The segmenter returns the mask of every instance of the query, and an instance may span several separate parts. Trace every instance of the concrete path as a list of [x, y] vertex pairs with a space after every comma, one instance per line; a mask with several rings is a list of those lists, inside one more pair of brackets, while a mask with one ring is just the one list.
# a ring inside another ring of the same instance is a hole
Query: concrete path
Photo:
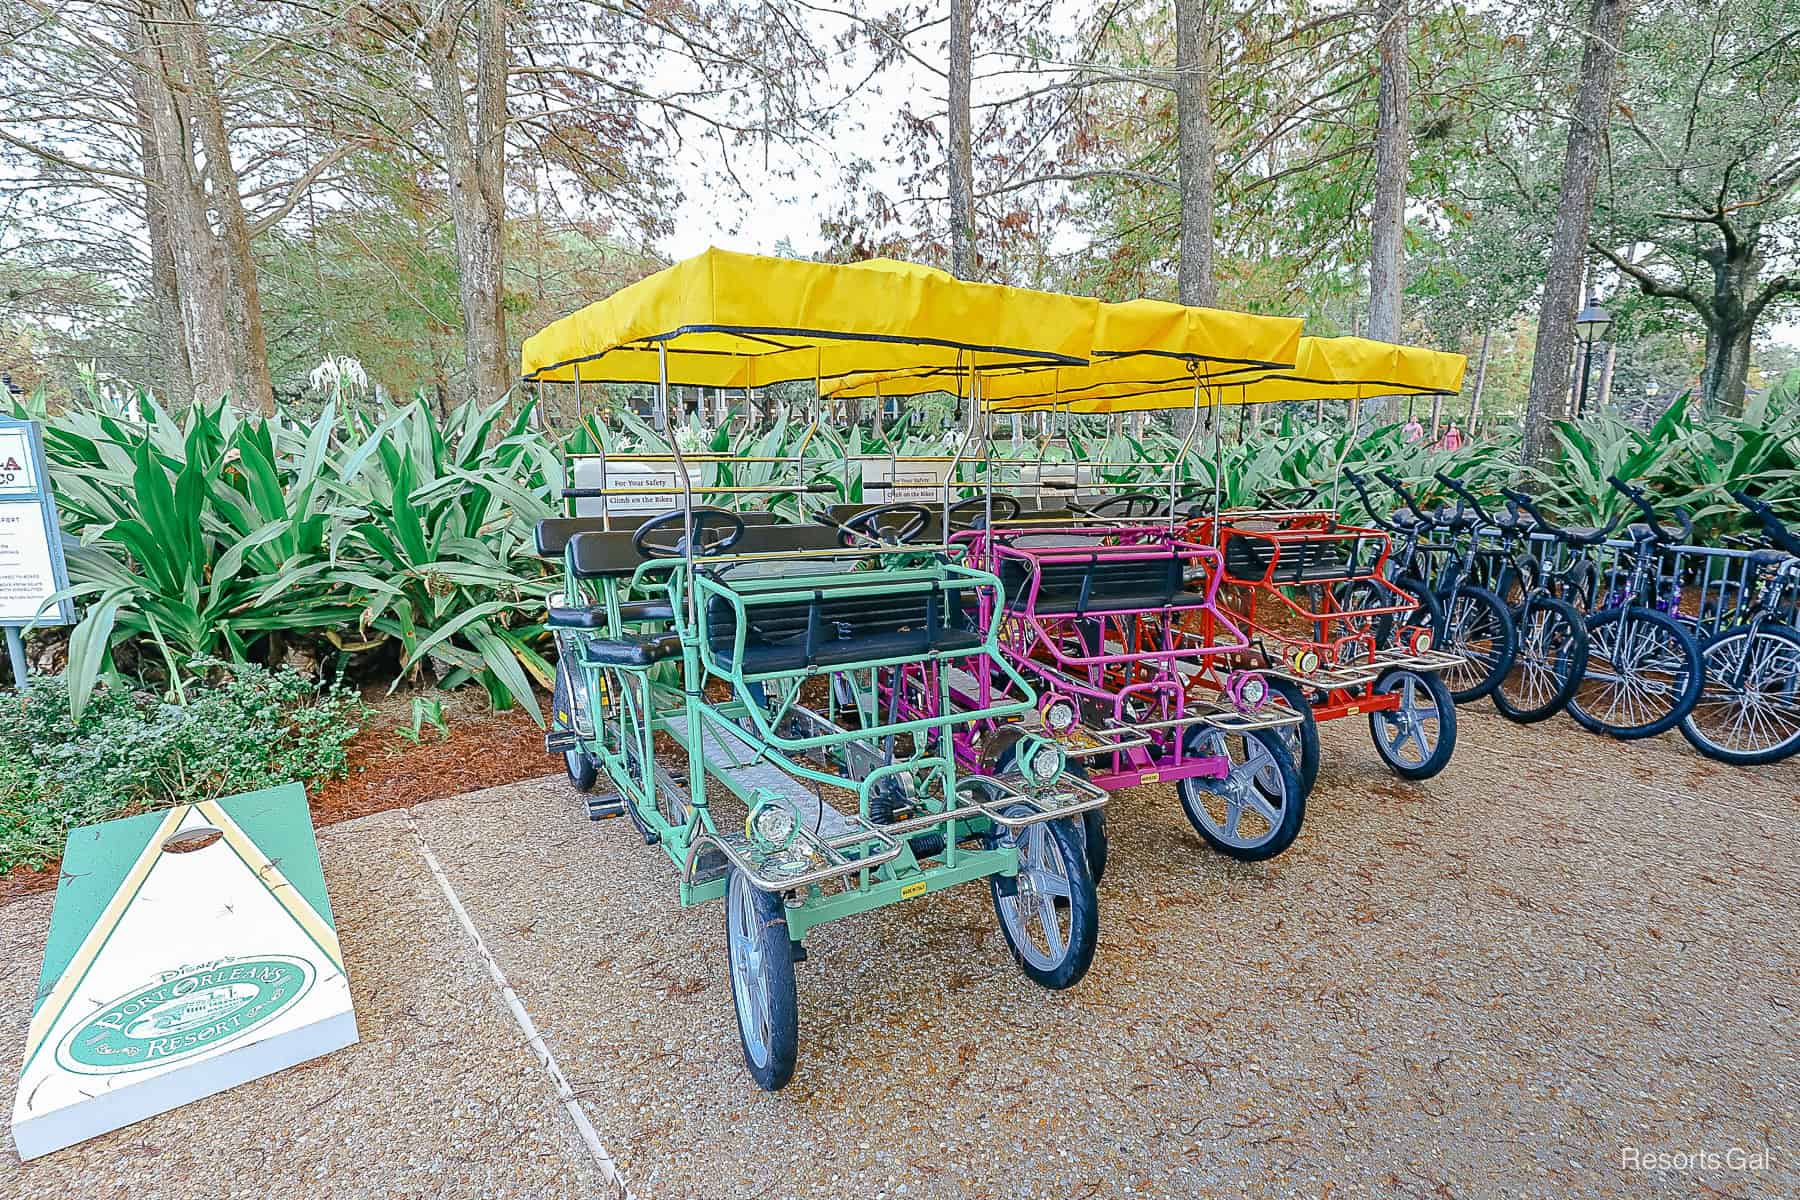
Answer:
[[[729, 996], [721, 908], [679, 909], [667, 865], [620, 820], [593, 826], [559, 778], [501, 788], [329, 828], [320, 838], [353, 980], [364, 1042], [344, 1053], [24, 1166], [0, 1157], [0, 1196], [614, 1195], [408, 831], [410, 818], [579, 1100], [579, 1109], [638, 1197], [1082, 1197], [1086, 1196], [1771, 1197], [1800, 1194], [1800, 949], [1795, 764], [1743, 773], [1705, 763], [1673, 739], [1629, 746], [1596, 741], [1562, 720], [1522, 730], [1466, 708], [1458, 757], [1437, 781], [1404, 785], [1379, 768], [1360, 720], [1325, 727], [1326, 762], [1299, 843], [1274, 863], [1240, 866], [1203, 849], [1166, 788], [1138, 788], [1108, 808], [1114, 855], [1102, 893], [1102, 945], [1091, 975], [1070, 993], [1044, 994], [1011, 966], [984, 888], [974, 886], [816, 930], [800, 975], [801, 1061], [793, 1085], [774, 1097], [756, 1092], [743, 1071]], [[13, 1071], [49, 907], [46, 897], [0, 908], [10, 968], [0, 1000]]]

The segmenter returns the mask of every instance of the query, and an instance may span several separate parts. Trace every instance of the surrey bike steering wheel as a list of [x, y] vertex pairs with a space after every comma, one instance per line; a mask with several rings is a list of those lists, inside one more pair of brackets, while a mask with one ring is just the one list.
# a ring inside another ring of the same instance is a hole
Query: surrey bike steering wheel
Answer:
[[[858, 535], [874, 541], [895, 545], [910, 544], [929, 526], [933, 513], [922, 504], [911, 502], [892, 502], [868, 509], [849, 518], [842, 523], [846, 545], [851, 544], [849, 535]], [[895, 527], [883, 526], [883, 520], [892, 517], [907, 518]]]
[[1113, 516], [1129, 519], [1158, 516], [1167, 511], [1168, 499], [1166, 494], [1161, 495], [1143, 491], [1133, 491], [1114, 495], [1079, 510], [1083, 515], [1095, 518]]
[[[948, 512], [950, 530], [959, 529], [959, 519], [968, 514], [967, 519], [971, 521], [977, 516], [985, 515], [990, 498], [985, 496], [967, 497], [951, 505]], [[1003, 492], [991, 496], [991, 502], [995, 510], [994, 519], [1000, 521], [1018, 519], [1024, 508], [1015, 496]], [[1002, 506], [1008, 510], [1003, 513], [998, 511]]]
[[[632, 546], [641, 557], [648, 559], [680, 558], [688, 554], [687, 531], [691, 530], [693, 542], [692, 553], [696, 558], [722, 554], [736, 545], [745, 532], [745, 522], [734, 511], [703, 505], [688, 512], [678, 509], [666, 512], [645, 522], [633, 533]], [[666, 540], [668, 531], [672, 531], [673, 542]]]

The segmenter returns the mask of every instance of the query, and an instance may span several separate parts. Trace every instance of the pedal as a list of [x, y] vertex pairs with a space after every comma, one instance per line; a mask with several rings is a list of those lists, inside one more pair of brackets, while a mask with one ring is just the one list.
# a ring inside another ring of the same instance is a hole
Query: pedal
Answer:
[[806, 962], [809, 956], [803, 943], [799, 942], [794, 942], [792, 949], [792, 960], [795, 964]]
[[588, 817], [592, 821], [599, 821], [618, 817], [625, 814], [626, 804], [621, 794], [614, 794], [587, 798]]
[[544, 740], [546, 752], [552, 754], [558, 754], [579, 748], [579, 741], [576, 734], [572, 730], [552, 729], [545, 733]]
[[1017, 876], [997, 875], [991, 877], [994, 883], [996, 894], [1003, 897], [1016, 897], [1018, 893], [1018, 881]]

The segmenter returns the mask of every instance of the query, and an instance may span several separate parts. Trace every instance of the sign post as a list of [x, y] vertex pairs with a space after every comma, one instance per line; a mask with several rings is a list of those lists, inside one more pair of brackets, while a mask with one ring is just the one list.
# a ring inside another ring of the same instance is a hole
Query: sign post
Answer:
[[36, 624], [73, 624], [73, 603], [65, 598], [46, 609], [48, 599], [68, 586], [58, 519], [42, 448], [41, 432], [35, 423], [0, 414], [0, 626], [4, 629], [14, 685], [22, 692], [29, 684], [21, 629]]

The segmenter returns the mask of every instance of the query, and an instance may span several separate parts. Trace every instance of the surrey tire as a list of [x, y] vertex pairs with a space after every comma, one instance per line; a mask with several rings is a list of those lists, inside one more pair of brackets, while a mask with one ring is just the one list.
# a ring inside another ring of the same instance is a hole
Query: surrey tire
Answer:
[[590, 792], [596, 784], [598, 776], [598, 770], [596, 765], [586, 752], [578, 749], [564, 750], [565, 769], [569, 782], [579, 791], [585, 793]]
[[726, 896], [728, 955], [733, 998], [746, 1066], [759, 1089], [777, 1091], [791, 1080], [796, 1064], [798, 1044], [797, 992], [792, 945], [788, 932], [784, 903], [779, 895], [755, 888], [741, 871], [731, 870]]
[[1316, 782], [1321, 756], [1318, 728], [1311, 706], [1302, 687], [1290, 680], [1266, 675], [1265, 679], [1274, 693], [1282, 699], [1301, 716], [1300, 724], [1280, 727], [1274, 731], [1279, 734], [1287, 748], [1297, 774], [1300, 793], [1309, 797]]
[[1697, 642], [1683, 625], [1663, 612], [1640, 606], [1602, 610], [1588, 619], [1589, 655], [1586, 671], [1566, 709], [1584, 728], [1625, 740], [1656, 736], [1676, 726], [1695, 704], [1703, 686], [1704, 665]]
[[1231, 759], [1231, 772], [1222, 779], [1191, 777], [1177, 781], [1177, 790], [1184, 813], [1201, 837], [1214, 849], [1240, 861], [1264, 861], [1285, 851], [1297, 837], [1304, 819], [1305, 799], [1297, 771], [1284, 740], [1276, 731], [1266, 729], [1231, 735], [1210, 726], [1196, 726], [1190, 731], [1187, 755], [1223, 755]]
[[1739, 766], [1759, 765], [1782, 760], [1800, 751], [1800, 633], [1789, 627], [1765, 624], [1754, 632], [1747, 626], [1722, 630], [1704, 643], [1701, 652], [1706, 677], [1698, 701], [1680, 723], [1681, 732], [1700, 753], [1721, 762]]
[[1516, 723], [1529, 724], [1544, 720], [1563, 710], [1581, 682], [1588, 660], [1588, 636], [1584, 619], [1571, 603], [1543, 594], [1532, 599], [1529, 614], [1516, 609], [1517, 648], [1511, 666], [1490, 698], [1501, 715]]
[[[1105, 808], [1101, 807], [1081, 813], [1081, 835], [1091, 877], [1097, 887], [1103, 878], [1109, 853], [1109, 842], [1105, 821]], [[1011, 769], [1017, 748], [1009, 745], [997, 758], [994, 773], [1002, 774]], [[1085, 780], [1087, 776], [1086, 768], [1072, 760], [1067, 763], [1066, 772]]]
[[[1095, 884], [1089, 871], [1080, 826], [1069, 818], [1034, 823], [1015, 832], [995, 823], [985, 836], [988, 849], [1018, 848], [1020, 868], [1015, 876], [989, 876], [990, 890], [997, 919], [1014, 960], [1025, 975], [1046, 989], [1061, 990], [1074, 986], [1091, 966], [1098, 938], [1098, 904]], [[1026, 815], [1031, 810], [1021, 803], [1008, 811]]]
[[1441, 772], [1453, 756], [1456, 736], [1456, 707], [1449, 688], [1437, 674], [1394, 667], [1378, 677], [1370, 689], [1373, 695], [1399, 694], [1399, 708], [1369, 713], [1370, 736], [1381, 759], [1393, 772], [1409, 780], [1424, 780]]

